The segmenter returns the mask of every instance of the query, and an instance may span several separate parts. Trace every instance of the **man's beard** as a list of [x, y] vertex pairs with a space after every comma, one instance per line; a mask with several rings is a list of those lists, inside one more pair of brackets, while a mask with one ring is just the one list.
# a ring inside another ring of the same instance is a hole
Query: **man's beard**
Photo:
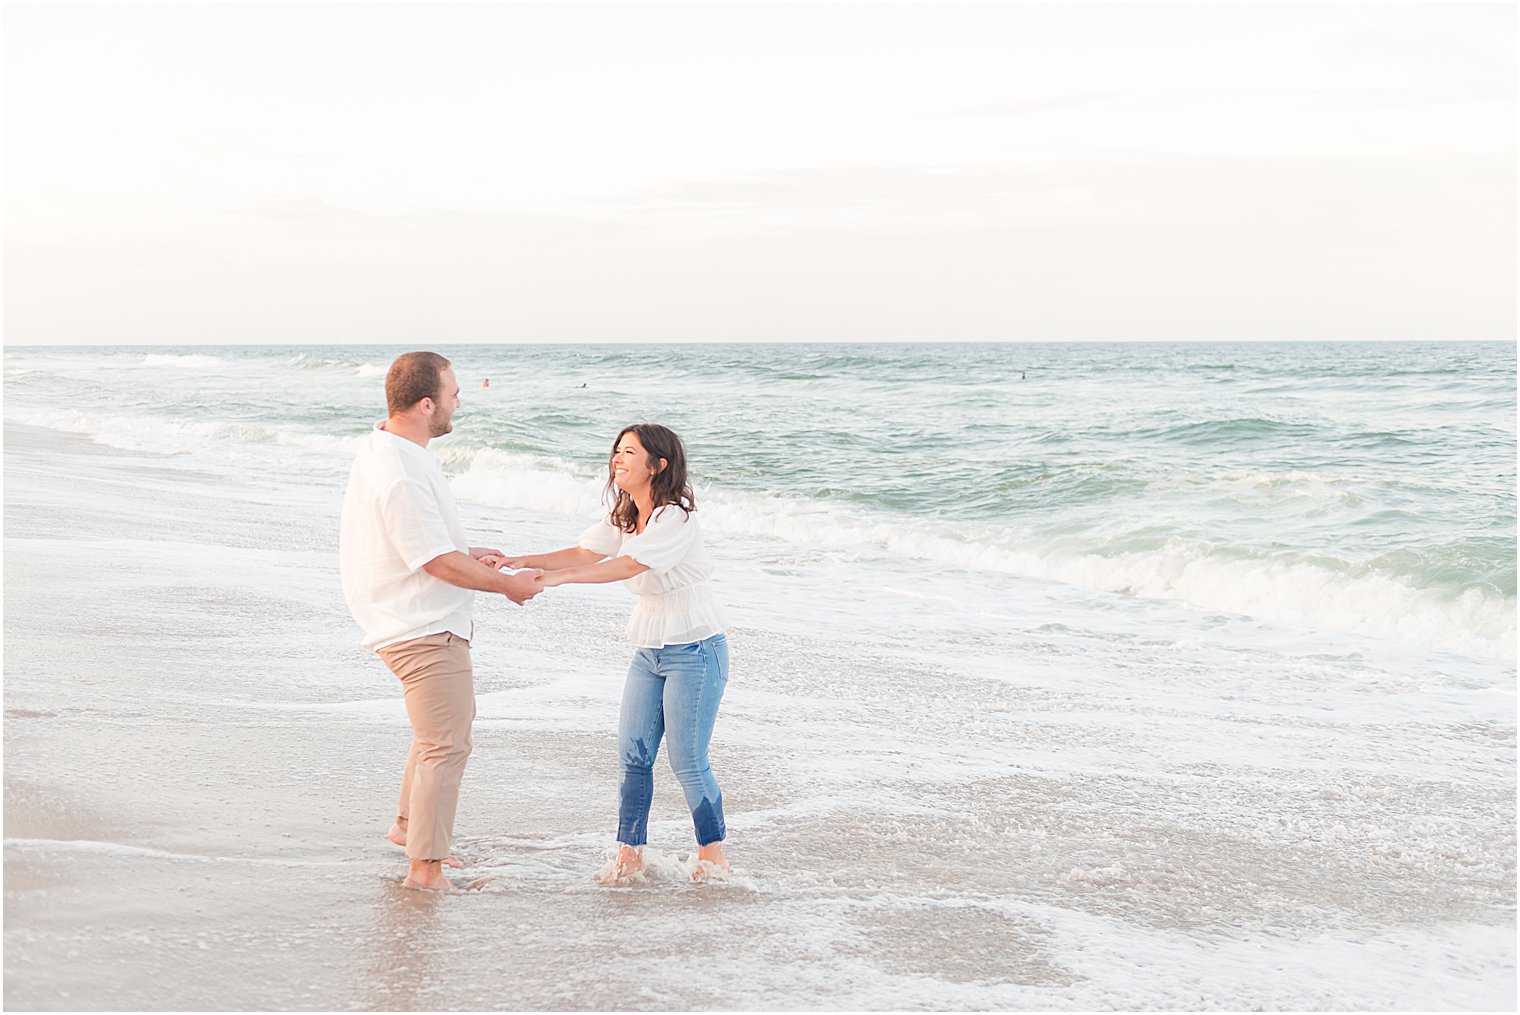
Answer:
[[440, 437], [452, 432], [452, 419], [444, 421], [441, 425], [435, 422], [430, 427], [430, 437]]

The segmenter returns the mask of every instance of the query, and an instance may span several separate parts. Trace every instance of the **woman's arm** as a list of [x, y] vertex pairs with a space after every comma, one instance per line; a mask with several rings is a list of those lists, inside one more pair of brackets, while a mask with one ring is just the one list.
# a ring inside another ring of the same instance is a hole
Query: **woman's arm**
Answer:
[[604, 583], [625, 580], [649, 570], [648, 566], [642, 564], [630, 557], [621, 556], [616, 558], [560, 570], [546, 570], [543, 576], [543, 585], [549, 587], [574, 583]]
[[531, 568], [547, 570], [557, 570], [591, 564], [604, 558], [603, 554], [579, 546], [575, 546], [547, 553], [506, 558], [506, 566], [514, 569]]

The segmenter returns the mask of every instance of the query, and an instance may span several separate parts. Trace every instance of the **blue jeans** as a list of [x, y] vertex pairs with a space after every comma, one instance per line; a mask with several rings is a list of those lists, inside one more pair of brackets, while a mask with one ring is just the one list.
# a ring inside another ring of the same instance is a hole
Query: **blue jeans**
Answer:
[[729, 671], [727, 636], [719, 634], [699, 642], [638, 650], [631, 663], [621, 705], [619, 739], [623, 775], [620, 789], [619, 842], [633, 847], [646, 844], [648, 818], [653, 792], [653, 767], [662, 736], [667, 739], [671, 766], [681, 784], [692, 815], [699, 846], [723, 841], [725, 833], [721, 794], [708, 762], [708, 746]]

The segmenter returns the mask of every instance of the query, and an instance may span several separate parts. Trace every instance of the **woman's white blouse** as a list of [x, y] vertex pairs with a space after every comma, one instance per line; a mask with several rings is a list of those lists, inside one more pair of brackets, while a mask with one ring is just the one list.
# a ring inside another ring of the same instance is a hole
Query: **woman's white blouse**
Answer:
[[713, 595], [709, 579], [714, 567], [703, 545], [697, 516], [671, 504], [654, 510], [642, 534], [624, 533], [607, 515], [587, 529], [578, 540], [580, 546], [610, 558], [627, 556], [649, 568], [624, 583], [636, 597], [636, 604], [625, 633], [637, 647], [650, 648], [692, 643], [723, 632], [726, 621]]

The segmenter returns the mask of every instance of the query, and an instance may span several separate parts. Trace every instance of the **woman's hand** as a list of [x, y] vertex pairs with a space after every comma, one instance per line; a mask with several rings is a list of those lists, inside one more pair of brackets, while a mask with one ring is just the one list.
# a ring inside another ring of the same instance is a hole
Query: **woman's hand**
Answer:
[[499, 549], [480, 547], [469, 547], [469, 556], [488, 567], [499, 570], [507, 560], [505, 553]]
[[525, 569], [529, 567], [527, 555], [513, 557], [500, 550], [472, 548], [472, 555], [483, 564], [498, 570], [505, 568], [516, 571]]
[[542, 585], [546, 588], [557, 587], [563, 583], [561, 576], [565, 573], [562, 571], [546, 571], [542, 573]]

